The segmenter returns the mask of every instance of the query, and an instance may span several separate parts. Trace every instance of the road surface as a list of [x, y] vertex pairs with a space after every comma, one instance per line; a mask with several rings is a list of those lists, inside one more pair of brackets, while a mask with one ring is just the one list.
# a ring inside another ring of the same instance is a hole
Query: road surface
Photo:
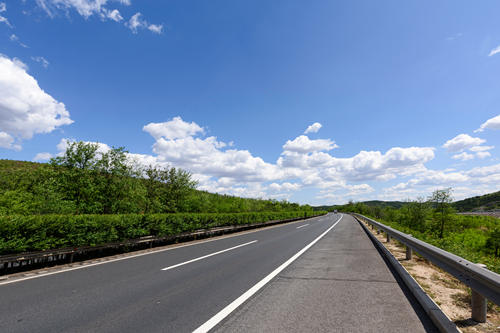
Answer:
[[371, 242], [354, 219], [348, 215], [330, 214], [329, 215], [241, 234], [199, 242], [148, 254], [15, 282], [0, 282], [0, 332], [188, 332], [212, 329], [220, 331], [293, 331], [294, 326], [299, 331], [348, 331], [381, 328], [390, 331], [406, 328], [412, 331], [433, 330], [411, 298], [407, 297]]

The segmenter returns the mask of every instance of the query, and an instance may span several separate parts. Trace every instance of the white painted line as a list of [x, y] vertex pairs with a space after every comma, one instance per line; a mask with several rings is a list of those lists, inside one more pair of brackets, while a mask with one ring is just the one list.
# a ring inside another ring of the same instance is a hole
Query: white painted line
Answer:
[[200, 257], [187, 261], [171, 266], [161, 269], [164, 271], [172, 269], [181, 266], [194, 262], [213, 256], [219, 254], [238, 248], [257, 242], [257, 240], [256, 240], [242, 244], [223, 250], [219, 251]]
[[285, 262], [264, 278], [227, 306], [194, 331], [192, 333], [204, 333], [209, 331], [247, 300], [276, 276], [306, 251], [322, 238], [339, 223], [343, 216], [342, 214], [339, 219], [335, 223], [319, 236]]
[[295, 229], [300, 229], [300, 228], [308, 226], [310, 224], [306, 224], [304, 225], [299, 226]]

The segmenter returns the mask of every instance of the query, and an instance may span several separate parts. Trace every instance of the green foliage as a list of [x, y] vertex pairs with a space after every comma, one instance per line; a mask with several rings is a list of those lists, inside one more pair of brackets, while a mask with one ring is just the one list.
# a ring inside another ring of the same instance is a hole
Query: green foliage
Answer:
[[36, 251], [69, 247], [93, 246], [136, 238], [149, 235], [162, 237], [175, 235], [180, 233], [221, 226], [262, 223], [273, 220], [281, 220], [320, 215], [327, 212], [297, 211], [277, 212], [229, 213], [222, 214], [214, 213], [141, 214], [91, 215], [55, 215], [5, 216], [0, 217], [0, 254], [9, 254], [30, 251]]
[[487, 210], [500, 209], [500, 191], [480, 196], [477, 196], [454, 202], [453, 205], [456, 210], [460, 212], [476, 211]]
[[[393, 228], [412, 235], [419, 239], [462, 257], [472, 262], [485, 264], [493, 271], [500, 273], [500, 220], [494, 217], [486, 216], [478, 216], [453, 214], [452, 208], [446, 205], [450, 200], [445, 197], [451, 191], [447, 190], [440, 190], [448, 193], [439, 193], [441, 200], [433, 194], [426, 203], [421, 197], [415, 201], [408, 202], [398, 210], [388, 207], [376, 209], [368, 206], [363, 203], [355, 203], [351, 202], [337, 209], [342, 211], [359, 213], [376, 219]], [[441, 227], [446, 226], [445, 231], [440, 238]], [[446, 219], [445, 224], [441, 223], [443, 215]]]
[[[443, 238], [444, 234], [444, 228], [446, 223], [452, 221], [452, 216], [453, 210], [450, 204], [452, 201], [451, 188], [440, 190], [435, 190], [429, 198], [429, 202], [433, 208], [433, 215], [435, 224], [437, 224], [439, 229], [439, 238]], [[438, 230], [435, 226], [434, 230]]]
[[190, 172], [176, 168], [150, 166], [145, 169], [127, 158], [125, 148], [114, 148], [104, 153], [99, 151], [97, 144], [70, 141], [64, 155], [51, 160], [50, 164], [0, 160], [0, 215], [63, 214], [127, 214], [140, 213], [149, 214], [182, 212], [213, 213], [260, 212], [269, 211], [312, 211], [311, 207], [307, 205], [302, 206], [284, 201], [240, 198], [226, 195], [215, 194], [196, 190], [196, 182], [192, 180]]

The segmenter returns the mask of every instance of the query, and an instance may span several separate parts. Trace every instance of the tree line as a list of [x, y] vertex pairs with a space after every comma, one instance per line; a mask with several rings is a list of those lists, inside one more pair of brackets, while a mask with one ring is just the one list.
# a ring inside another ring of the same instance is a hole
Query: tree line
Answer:
[[398, 209], [388, 206], [370, 206], [360, 202], [351, 202], [334, 208], [346, 212], [354, 212], [380, 220], [395, 228], [414, 235], [424, 240], [449, 250], [454, 253], [467, 257], [468, 255], [473, 257], [482, 254], [492, 254], [496, 258], [500, 258], [500, 220], [496, 218], [487, 216], [473, 216], [456, 214], [456, 211], [452, 204], [452, 188], [435, 190], [428, 198], [420, 197], [414, 200], [408, 200]]
[[64, 155], [53, 158], [47, 164], [0, 160], [0, 215], [81, 214], [124, 214], [137, 213], [142, 214], [187, 212], [200, 213], [224, 213], [278, 211], [310, 211], [312, 207], [284, 201], [242, 198], [226, 195], [222, 195], [196, 190], [197, 183], [189, 172], [179, 168], [153, 165], [145, 166], [127, 157], [127, 152], [123, 147], [113, 148], [105, 152], [100, 152], [98, 144], [79, 141], [69, 143]]

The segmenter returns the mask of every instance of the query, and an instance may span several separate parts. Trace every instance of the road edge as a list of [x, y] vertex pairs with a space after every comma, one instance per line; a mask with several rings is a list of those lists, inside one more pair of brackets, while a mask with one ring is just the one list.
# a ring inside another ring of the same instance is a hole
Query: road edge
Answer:
[[426, 313], [439, 330], [440, 332], [447, 333], [452, 333], [462, 332], [427, 294], [405, 268], [392, 254], [368, 229], [362, 222], [358, 220], [355, 216], [351, 215], [359, 223], [375, 245], [380, 249], [383, 254], [388, 260], [391, 265], [398, 274], [422, 307]]

